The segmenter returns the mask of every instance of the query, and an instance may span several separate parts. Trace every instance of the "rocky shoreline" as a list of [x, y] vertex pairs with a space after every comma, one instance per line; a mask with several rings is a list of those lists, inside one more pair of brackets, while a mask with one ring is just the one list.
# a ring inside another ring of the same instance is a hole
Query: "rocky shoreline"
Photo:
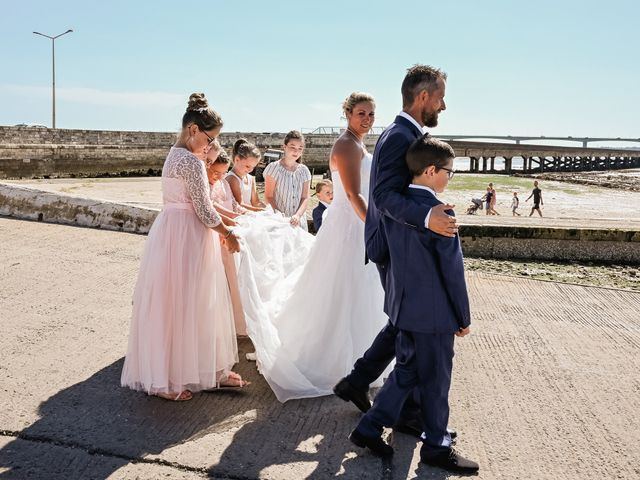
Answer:
[[586, 172], [549, 172], [530, 175], [531, 177], [542, 180], [549, 180], [616, 189], [620, 189], [629, 191], [640, 192], [640, 169], [629, 169], [629, 170]]
[[556, 282], [640, 291], [640, 274], [637, 267], [622, 265], [605, 265], [592, 263], [554, 262], [507, 260], [501, 260], [471, 257], [465, 257], [465, 268], [469, 271], [480, 271], [484, 273], [491, 274], [521, 277], [538, 280], [543, 280]]

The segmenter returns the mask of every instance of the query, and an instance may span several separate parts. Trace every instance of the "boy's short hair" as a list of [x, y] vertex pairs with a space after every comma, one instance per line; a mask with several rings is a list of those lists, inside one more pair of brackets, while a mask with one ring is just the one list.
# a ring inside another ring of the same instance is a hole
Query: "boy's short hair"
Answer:
[[332, 181], [327, 179], [323, 179], [323, 180], [318, 181], [315, 186], [315, 193], [317, 194], [321, 192], [323, 188], [328, 186], [332, 186]]
[[451, 158], [455, 158], [455, 153], [450, 145], [427, 134], [419, 138], [410, 146], [406, 155], [406, 163], [413, 177], [422, 175], [429, 166], [435, 166], [436, 169], [440, 169], [446, 166], [448, 162]]

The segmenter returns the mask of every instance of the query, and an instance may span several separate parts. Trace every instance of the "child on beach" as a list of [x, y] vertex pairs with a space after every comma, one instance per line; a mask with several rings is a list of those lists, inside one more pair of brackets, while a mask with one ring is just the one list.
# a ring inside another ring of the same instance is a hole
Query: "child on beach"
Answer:
[[533, 215], [534, 211], [538, 210], [537, 211], [540, 217], [542, 217], [540, 206], [544, 204], [542, 198], [542, 194], [541, 190], [538, 186], [538, 181], [534, 181], [534, 188], [531, 194], [525, 201], [526, 203], [533, 196], [533, 205], [529, 216]]
[[241, 138], [235, 142], [232, 151], [233, 167], [225, 179], [229, 184], [235, 200], [245, 209], [253, 211], [260, 211], [264, 209], [265, 205], [260, 200], [256, 188], [255, 177], [249, 173], [254, 170], [262, 155], [256, 146], [245, 139]]
[[491, 215], [492, 209], [491, 205], [493, 194], [491, 187], [487, 187], [485, 195], [481, 198], [481, 200], [485, 201], [485, 209], [486, 215]]
[[[405, 398], [417, 387], [420, 395], [423, 430], [420, 458], [422, 462], [456, 472], [470, 473], [479, 470], [478, 464], [465, 458], [452, 448], [450, 435], [447, 430], [449, 411], [448, 399], [451, 379], [455, 337], [465, 337], [470, 331], [470, 309], [464, 274], [463, 258], [458, 235], [449, 238], [389, 220], [385, 225], [391, 258], [387, 281], [385, 304], [388, 308], [389, 320], [397, 329], [395, 367], [377, 396], [373, 405], [362, 418], [350, 437], [351, 441], [361, 447], [367, 447], [379, 456], [387, 457], [393, 454], [393, 449], [380, 438], [384, 428], [397, 424]], [[407, 152], [406, 161], [413, 178], [411, 185], [404, 191], [408, 201], [431, 207], [441, 204], [436, 195], [444, 191], [453, 173], [454, 151], [449, 145], [425, 134], [413, 143]], [[429, 305], [425, 310], [425, 294]]]
[[326, 215], [327, 209], [331, 203], [333, 198], [333, 185], [331, 181], [327, 179], [325, 180], [320, 180], [315, 187], [315, 194], [319, 201], [318, 205], [312, 210], [312, 215], [315, 231], [318, 232]]
[[286, 135], [284, 141], [284, 157], [278, 161], [268, 164], [263, 173], [265, 180], [265, 198], [275, 211], [281, 212], [284, 216], [290, 218], [291, 226], [298, 226], [306, 231], [308, 230], [306, 212], [309, 196], [311, 174], [308, 168], [300, 162], [304, 147], [304, 137], [300, 132], [293, 130]]
[[520, 216], [520, 215], [517, 211], [517, 210], [519, 206], [519, 199], [516, 191], [514, 191], [513, 194], [511, 205], [512, 212], [512, 216]]

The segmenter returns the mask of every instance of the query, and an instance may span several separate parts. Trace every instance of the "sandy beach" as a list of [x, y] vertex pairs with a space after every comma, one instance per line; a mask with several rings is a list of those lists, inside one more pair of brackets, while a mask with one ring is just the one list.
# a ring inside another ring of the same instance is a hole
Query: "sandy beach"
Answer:
[[[524, 222], [528, 225], [563, 225], [568, 222], [577, 226], [584, 225], [593, 226], [601, 222], [616, 222], [623, 226], [640, 226], [640, 169], [614, 172], [594, 172], [590, 174], [554, 174], [554, 180], [538, 179], [543, 193], [543, 219], [536, 214], [528, 219], [532, 200], [525, 201], [532, 191], [534, 177], [509, 176], [497, 174], [477, 174], [459, 173], [452, 180], [447, 191], [439, 197], [443, 200], [456, 205], [456, 213], [461, 223], [499, 223]], [[72, 179], [8, 180], [4, 182], [60, 193], [150, 207], [160, 209], [162, 204], [161, 182], [159, 177], [134, 177], [130, 178], [92, 178]], [[465, 215], [472, 198], [481, 198], [490, 182], [494, 184], [497, 194], [497, 210], [502, 216], [487, 216], [483, 210], [474, 215]], [[513, 218], [510, 209], [511, 199], [514, 191], [519, 193], [521, 218]], [[310, 219], [311, 210], [317, 205], [317, 199], [312, 195], [307, 214]], [[586, 176], [592, 184], [573, 183]], [[258, 191], [262, 194], [263, 185], [258, 183]], [[612, 177], [618, 178], [618, 184], [611, 181]], [[322, 177], [316, 175], [314, 183]]]

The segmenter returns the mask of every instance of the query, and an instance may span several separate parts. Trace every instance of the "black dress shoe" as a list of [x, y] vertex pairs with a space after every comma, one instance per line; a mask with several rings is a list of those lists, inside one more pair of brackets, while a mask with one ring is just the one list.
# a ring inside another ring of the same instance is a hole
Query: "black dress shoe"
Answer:
[[423, 454], [421, 451], [421, 461], [426, 464], [439, 467], [448, 471], [460, 473], [476, 473], [479, 469], [479, 464], [464, 457], [451, 447], [448, 449], [432, 454]]
[[381, 437], [366, 437], [356, 430], [354, 430], [349, 436], [350, 441], [358, 447], [370, 449], [373, 454], [379, 457], [383, 457], [383, 458], [392, 456], [394, 452], [393, 448], [383, 441]]
[[358, 409], [364, 413], [365, 413], [371, 408], [371, 403], [367, 395], [367, 392], [362, 390], [357, 389], [351, 385], [345, 377], [336, 384], [333, 389], [334, 392], [337, 396], [345, 401], [352, 401]]

